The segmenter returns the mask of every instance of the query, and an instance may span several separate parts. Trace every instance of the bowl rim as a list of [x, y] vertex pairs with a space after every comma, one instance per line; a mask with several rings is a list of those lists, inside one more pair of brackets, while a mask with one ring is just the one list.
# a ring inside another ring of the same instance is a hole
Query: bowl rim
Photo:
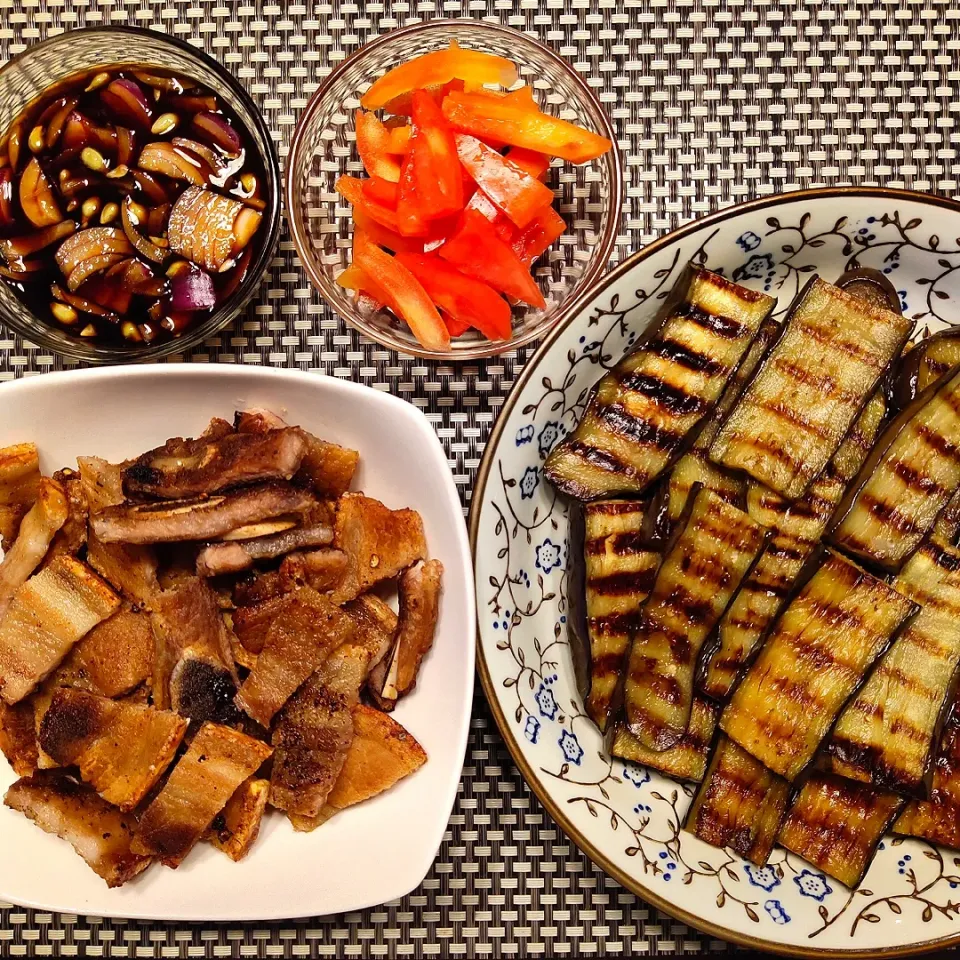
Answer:
[[[755, 198], [729, 206], [676, 228], [630, 256], [572, 301], [569, 314], [553, 328], [517, 377], [499, 413], [487, 440], [473, 487], [468, 522], [471, 553], [476, 571], [480, 516], [490, 472], [507, 422], [526, 386], [555, 343], [587, 305], [611, 285], [659, 250], [698, 231], [747, 213], [784, 203], [854, 196], [891, 199], [922, 203], [960, 214], [960, 201], [938, 195], [896, 188], [847, 186], [811, 188]], [[478, 604], [476, 667], [487, 702], [512, 759], [527, 785], [567, 837], [601, 870], [631, 892], [667, 915], [700, 931], [732, 943], [768, 953], [809, 958], [840, 956], [871, 958], [901, 957], [923, 953], [960, 943], [960, 931], [929, 941], [904, 947], [852, 949], [839, 954], [836, 949], [772, 943], [703, 919], [667, 900], [650, 889], [644, 888], [627, 872], [619, 868], [594, 845], [583, 837], [558, 803], [553, 800], [534, 768], [526, 759], [497, 698], [484, 651]]]
[[[139, 347], [98, 346], [99, 353], [90, 354], [80, 344], [63, 343], [45, 331], [31, 331], [15, 317], [0, 308], [0, 322], [28, 342], [49, 350], [56, 355], [92, 365], [150, 362], [186, 351], [219, 332], [245, 308], [261, 284], [269, 268], [280, 239], [282, 196], [282, 176], [276, 146], [263, 114], [250, 93], [230, 71], [212, 55], [182, 38], [146, 28], [118, 24], [68, 29], [28, 46], [0, 68], [0, 82], [6, 73], [38, 50], [63, 43], [80, 34], [122, 34], [144, 37], [172, 47], [203, 62], [227, 86], [248, 112], [266, 148], [259, 156], [266, 175], [269, 200], [265, 213], [264, 241], [256, 258], [251, 262], [246, 275], [228, 300], [214, 313], [180, 337], [154, 345], [146, 344]], [[103, 65], [107, 67], [126, 62], [121, 57]]]
[[398, 353], [428, 359], [457, 362], [494, 357], [517, 349], [548, 334], [568, 319], [577, 294], [559, 308], [551, 324], [505, 341], [480, 340], [475, 346], [447, 352], [429, 350], [417, 344], [399, 344], [361, 316], [348, 318], [335, 309], [328, 295], [326, 278], [316, 268], [310, 253], [310, 236], [294, 202], [301, 192], [293, 173], [305, 159], [305, 135], [308, 124], [333, 85], [366, 54], [400, 37], [413, 36], [439, 28], [463, 26], [505, 37], [520, 38], [518, 42], [527, 43], [558, 66], [571, 80], [600, 118], [600, 133], [612, 142], [612, 148], [601, 160], [611, 171], [611, 189], [607, 224], [594, 246], [599, 252], [578, 282], [583, 289], [591, 287], [607, 268], [621, 227], [624, 190], [623, 159], [611, 117], [597, 96], [572, 65], [545, 43], [521, 30], [498, 23], [465, 17], [432, 19], [382, 33], [350, 54], [321, 84], [304, 107], [296, 123], [285, 164], [284, 200], [290, 232], [299, 260], [311, 283], [334, 313], [371, 340]]

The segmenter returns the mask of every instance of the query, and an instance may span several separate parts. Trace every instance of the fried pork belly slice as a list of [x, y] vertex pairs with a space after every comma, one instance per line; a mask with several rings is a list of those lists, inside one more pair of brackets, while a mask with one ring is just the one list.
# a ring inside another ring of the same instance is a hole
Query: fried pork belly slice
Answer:
[[197, 577], [192, 577], [160, 595], [152, 620], [156, 643], [153, 677], [153, 694], [155, 703], [197, 721], [212, 720], [223, 723], [235, 723], [240, 718], [232, 703], [239, 683], [233, 659], [229, 632], [221, 615], [217, 598], [207, 582]]
[[294, 695], [285, 706], [275, 727], [272, 740], [275, 751], [271, 782], [271, 804], [291, 815], [314, 818], [319, 815], [340, 774], [354, 736], [352, 711], [358, 702], [359, 691], [367, 671], [368, 653], [362, 646], [347, 643], [338, 648]]
[[87, 543], [88, 510], [82, 482], [79, 472], [71, 469], [63, 469], [54, 474], [53, 480], [60, 485], [66, 497], [67, 515], [65, 522], [57, 532], [44, 559], [44, 564], [49, 564], [58, 555], [78, 556]]
[[417, 561], [426, 559], [426, 546], [422, 520], [418, 513], [409, 509], [391, 510], [379, 501], [360, 494], [346, 494], [339, 501], [335, 530], [335, 546], [344, 551], [348, 558], [347, 570], [333, 595], [335, 602], [340, 603], [354, 599], [377, 583], [394, 577], [404, 569]]
[[415, 738], [395, 720], [378, 710], [359, 703], [353, 710], [354, 735], [339, 776], [320, 813], [315, 819], [293, 815], [291, 819], [296, 830], [307, 831], [314, 829], [339, 811], [381, 794], [425, 764], [427, 755]]
[[77, 765], [84, 781], [89, 783], [104, 799], [126, 812], [139, 804], [171, 763], [187, 729], [188, 721], [175, 713], [125, 701], [117, 701], [69, 688], [60, 688], [54, 692], [40, 725], [39, 745], [48, 755], [63, 766]]
[[285, 598], [283, 605], [272, 622], [256, 664], [244, 681], [235, 699], [236, 705], [262, 726], [268, 727], [274, 716], [295, 692], [335, 649], [352, 638], [356, 628], [352, 619], [322, 596], [307, 588], [301, 588]]
[[20, 586], [0, 625], [0, 695], [7, 704], [16, 703], [27, 695], [56, 668], [75, 644], [99, 623], [112, 615], [120, 607], [120, 600], [106, 584], [82, 563], [71, 557], [61, 557]]
[[246, 856], [258, 837], [263, 816], [269, 797], [269, 780], [250, 777], [239, 786], [225, 806], [215, 817], [206, 834], [206, 839], [236, 862]]
[[262, 650], [268, 633], [273, 621], [286, 604], [287, 593], [278, 593], [277, 595], [247, 606], [239, 607], [232, 613], [233, 629], [239, 641], [248, 652], [258, 655]]
[[24, 443], [0, 449], [0, 545], [7, 550], [16, 536], [22, 519], [36, 499], [40, 481], [39, 458], [37, 447], [32, 443]]
[[123, 487], [126, 494], [169, 499], [180, 499], [219, 492], [226, 489], [274, 479], [289, 480], [296, 474], [304, 454], [306, 444], [298, 431], [286, 428], [260, 434], [234, 433], [213, 439], [208, 437], [193, 439], [173, 438], [162, 446], [144, 454], [123, 470]]
[[9, 788], [4, 799], [5, 805], [23, 814], [45, 831], [69, 842], [96, 874], [106, 881], [108, 887], [117, 887], [132, 879], [147, 868], [152, 861], [151, 857], [131, 852], [131, 839], [137, 824], [132, 815], [123, 813], [103, 800], [93, 791], [60, 771], [51, 771], [20, 779]]
[[28, 776], [38, 767], [38, 750], [36, 736], [34, 706], [31, 697], [12, 706], [0, 703], [0, 748], [17, 776]]
[[59, 483], [48, 478], [42, 478], [39, 485], [37, 499], [21, 522], [18, 535], [0, 563], [0, 621], [9, 606], [15, 594], [42, 562], [57, 532], [67, 520], [68, 512], [66, 495]]
[[[321, 497], [338, 498], [349, 490], [359, 461], [358, 452], [318, 438], [299, 427], [293, 427], [305, 441], [305, 451], [295, 481], [300, 485], [308, 485]], [[268, 411], [253, 410], [235, 413], [235, 425], [240, 433], [256, 433], [283, 428], [287, 426], [283, 420]]]
[[208, 577], [238, 572], [248, 569], [258, 560], [274, 559], [298, 550], [329, 545], [333, 539], [333, 528], [328, 524], [321, 524], [300, 526], [269, 535], [246, 540], [233, 540], [208, 545], [198, 555], [196, 565], [198, 575]]
[[[150, 609], [160, 588], [157, 579], [157, 559], [152, 546], [105, 542], [98, 539], [88, 519], [87, 544], [87, 562], [129, 601]], [[121, 481], [121, 466], [93, 457], [79, 457], [78, 462], [82, 488], [90, 518], [107, 507], [121, 504], [124, 500]]]
[[382, 660], [372, 672], [370, 686], [378, 703], [394, 702], [413, 690], [422, 660], [432, 646], [439, 613], [439, 603], [442, 586], [443, 566], [438, 560], [419, 561], [402, 573], [399, 583], [399, 620], [394, 644], [389, 659]]
[[345, 605], [343, 609], [354, 621], [356, 628], [354, 643], [364, 647], [370, 655], [368, 670], [372, 670], [387, 657], [393, 646], [399, 620], [397, 615], [384, 601], [372, 594], [367, 594]]
[[140, 817], [139, 826], [131, 847], [136, 853], [158, 856], [165, 865], [176, 869], [244, 781], [255, 773], [273, 751], [269, 745], [228, 727], [205, 722], [167, 779], [163, 787]]
[[122, 697], [150, 679], [153, 670], [154, 650], [154, 637], [148, 614], [125, 605], [112, 616], [96, 626], [80, 640], [46, 682], [49, 687], [71, 687], [109, 698]]
[[232, 596], [234, 607], [239, 608], [254, 605], [275, 597], [285, 592], [284, 582], [279, 569], [268, 571], [259, 571], [239, 580], [234, 584]]
[[91, 518], [92, 532], [104, 542], [150, 543], [209, 540], [218, 538], [238, 527], [283, 515], [303, 513], [316, 502], [309, 494], [279, 480], [220, 495], [186, 500], [138, 504], [123, 504], [106, 508]]
[[308, 586], [320, 593], [328, 593], [340, 584], [348, 568], [349, 560], [344, 551], [331, 547], [294, 553], [284, 558], [280, 568], [281, 582], [283, 590], [288, 591], [300, 586]]

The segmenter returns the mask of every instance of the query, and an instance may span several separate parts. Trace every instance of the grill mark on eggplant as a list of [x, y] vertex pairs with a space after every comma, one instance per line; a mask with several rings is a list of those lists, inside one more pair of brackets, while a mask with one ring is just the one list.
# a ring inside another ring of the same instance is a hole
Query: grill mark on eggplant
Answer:
[[585, 545], [587, 555], [597, 556], [611, 553], [621, 556], [632, 554], [646, 547], [648, 539], [643, 531], [625, 531], [620, 533], [612, 534], [606, 537], [600, 537], [587, 541]]
[[652, 354], [683, 367], [695, 373], [701, 373], [713, 376], [728, 372], [728, 368], [723, 364], [708, 355], [696, 351], [676, 341], [660, 337], [656, 337], [647, 343], [645, 349]]
[[590, 505], [590, 509], [593, 515], [601, 515], [606, 517], [610, 517], [626, 515], [638, 513], [643, 513], [644, 501], [640, 501], [610, 500], [611, 501], [598, 501]]
[[797, 383], [813, 388], [821, 392], [835, 395], [842, 403], [859, 405], [861, 396], [840, 389], [834, 377], [819, 374], [814, 370], [796, 363], [785, 357], [779, 357], [773, 364], [779, 371]]
[[921, 532], [914, 520], [900, 512], [897, 507], [865, 491], [860, 495], [860, 503], [865, 506], [870, 513], [886, 525], [892, 527], [902, 533], [916, 533]]
[[947, 491], [932, 477], [924, 476], [921, 472], [902, 460], [897, 460], [889, 467], [893, 473], [904, 482], [907, 487], [923, 493], [932, 493], [939, 494]]
[[678, 386], [671, 384], [662, 378], [642, 372], [628, 371], [617, 378], [621, 388], [653, 398], [657, 404], [672, 413], [680, 415], [702, 413], [708, 405], [702, 399]]
[[638, 613], [615, 613], [604, 616], [588, 617], [588, 625], [600, 633], [617, 634], [624, 634], [631, 633], [639, 627], [640, 618]]
[[929, 447], [939, 455], [950, 458], [955, 458], [959, 449], [957, 444], [953, 443], [944, 435], [934, 430], [926, 424], [916, 423], [913, 428], [916, 435]]
[[802, 323], [799, 328], [804, 334], [820, 344], [827, 345], [866, 366], [878, 370], [882, 369], [884, 365], [878, 364], [873, 354], [863, 349], [856, 343], [852, 341], [835, 339], [821, 327], [807, 323]]
[[770, 401], [766, 401], [756, 404], [759, 408], [796, 428], [823, 440], [829, 439], [831, 431], [815, 424], [803, 417], [795, 410], [791, 409], [782, 403]]
[[654, 447], [662, 451], [671, 451], [682, 441], [683, 435], [664, 426], [660, 426], [650, 421], [640, 419], [634, 416], [620, 403], [612, 403], [597, 411], [596, 415], [601, 425], [611, 432], [636, 444]]
[[698, 306], [685, 302], [676, 311], [676, 316], [690, 321], [716, 335], [725, 339], [736, 339], [744, 333], [744, 325], [731, 318], [724, 317], [708, 311]]
[[588, 588], [600, 594], [611, 596], [620, 596], [639, 592], [648, 593], [652, 587], [655, 576], [655, 570], [651, 569], [634, 571], [626, 571], [588, 579], [587, 584]]
[[636, 473], [633, 468], [611, 453], [575, 440], [569, 446], [570, 451], [575, 453], [591, 465], [608, 472], [632, 476]]
[[937, 566], [941, 567], [950, 572], [954, 573], [960, 571], [960, 554], [949, 550], [932, 539], [925, 543], [921, 549], [925, 553], [930, 557]]

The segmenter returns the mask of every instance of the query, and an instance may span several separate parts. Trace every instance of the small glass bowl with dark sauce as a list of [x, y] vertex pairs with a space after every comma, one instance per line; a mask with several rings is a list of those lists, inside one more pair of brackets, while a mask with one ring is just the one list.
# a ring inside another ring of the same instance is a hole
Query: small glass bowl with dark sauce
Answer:
[[69, 32], [29, 48], [0, 71], [0, 319], [25, 339], [74, 359], [95, 362], [143, 361], [181, 352], [221, 329], [249, 302], [270, 262], [279, 234], [279, 167], [267, 127], [248, 94], [231, 74], [209, 57], [182, 41], [139, 29], [110, 27]]

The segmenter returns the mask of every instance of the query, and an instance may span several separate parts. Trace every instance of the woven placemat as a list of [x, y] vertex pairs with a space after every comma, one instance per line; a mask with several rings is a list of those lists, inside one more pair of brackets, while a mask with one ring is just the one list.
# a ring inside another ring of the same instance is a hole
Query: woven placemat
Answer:
[[[626, 200], [617, 256], [623, 257], [678, 224], [743, 198], [819, 185], [887, 185], [955, 194], [960, 173], [960, 11], [952, 0], [867, 0], [863, 2], [781, 2], [733, 0], [442, 0], [292, 3], [234, 0], [0, 0], [0, 62], [55, 32], [85, 25], [128, 24], [155, 28], [189, 39], [226, 64], [248, 87], [267, 119], [283, 159], [298, 114], [323, 77], [354, 49], [379, 33], [432, 17], [486, 17], [529, 32], [553, 46], [587, 78], [614, 119], [626, 160]], [[437, 861], [422, 887], [404, 900], [357, 914], [308, 921], [252, 925], [153, 924], [45, 914], [0, 904], [0, 956], [175, 957], [370, 957], [694, 954], [727, 949], [653, 910], [597, 870], [563, 835], [524, 785], [478, 693], [460, 795]], [[244, 318], [184, 359], [320, 370], [397, 394], [425, 411], [443, 442], [465, 506], [487, 434], [529, 352], [523, 349], [489, 362], [452, 366], [396, 357], [344, 328], [311, 288], [285, 235], [267, 282]], [[62, 362], [0, 329], [0, 380], [60, 368]]]

